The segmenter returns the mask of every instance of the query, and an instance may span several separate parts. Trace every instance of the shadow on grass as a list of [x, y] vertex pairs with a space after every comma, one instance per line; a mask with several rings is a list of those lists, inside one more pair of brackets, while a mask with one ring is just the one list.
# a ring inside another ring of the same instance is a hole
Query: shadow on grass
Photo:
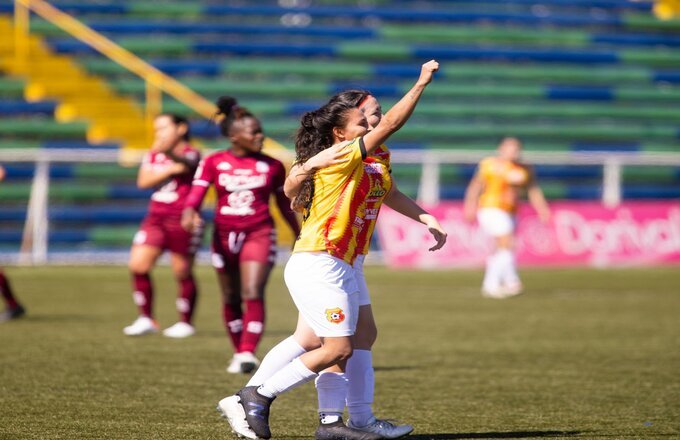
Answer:
[[576, 436], [582, 433], [579, 431], [511, 431], [507, 432], [491, 432], [469, 433], [449, 433], [427, 434], [420, 434], [407, 436], [409, 440], [439, 440], [462, 439], [507, 439], [534, 438], [554, 438]]

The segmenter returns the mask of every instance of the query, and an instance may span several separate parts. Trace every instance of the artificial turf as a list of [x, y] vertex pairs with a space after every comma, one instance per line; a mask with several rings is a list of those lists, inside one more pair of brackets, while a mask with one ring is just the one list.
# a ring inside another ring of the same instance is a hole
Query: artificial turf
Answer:
[[[597, 439], [680, 438], [680, 270], [672, 268], [609, 270], [523, 270], [526, 294], [507, 300], [483, 299], [479, 293], [480, 271], [392, 271], [379, 267], [366, 268], [379, 334], [373, 354], [377, 380], [375, 410], [378, 416], [398, 419], [416, 426], [410, 439], [549, 438]], [[0, 439], [234, 439], [215, 409], [216, 401], [243, 386], [248, 378], [223, 371], [232, 353], [222, 325], [216, 282], [210, 268], [198, 268], [201, 293], [196, 319], [197, 336], [174, 341], [157, 335], [137, 338], [125, 337], [120, 330], [136, 317], [125, 267], [70, 267], [4, 268], [29, 312], [25, 318], [0, 325]], [[272, 408], [271, 424], [274, 438], [312, 438], [317, 423], [314, 385], [308, 384], [278, 398]], [[277, 269], [269, 282], [266, 332], [258, 355], [291, 333], [297, 315]], [[175, 321], [173, 280], [167, 268], [155, 271], [157, 318], [164, 327]]]

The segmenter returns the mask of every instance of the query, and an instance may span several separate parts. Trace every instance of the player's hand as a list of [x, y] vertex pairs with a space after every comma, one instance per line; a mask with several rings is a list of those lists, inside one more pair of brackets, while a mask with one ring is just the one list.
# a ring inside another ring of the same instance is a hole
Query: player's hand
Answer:
[[442, 248], [446, 242], [447, 238], [447, 233], [443, 229], [437, 220], [434, 216], [428, 214], [425, 218], [425, 223], [429, 231], [436, 240], [436, 244], [428, 249], [433, 252]]
[[350, 159], [345, 157], [351, 151], [345, 148], [346, 144], [341, 143], [332, 146], [318, 153], [307, 161], [303, 166], [303, 169], [313, 171], [333, 165], [346, 162]]
[[431, 81], [435, 72], [439, 70], [439, 64], [436, 60], [431, 60], [426, 63], [422, 65], [421, 70], [420, 76], [417, 82], [418, 84], [425, 85], [429, 84]]
[[185, 164], [177, 162], [173, 162], [169, 167], [171, 171], [172, 175], [184, 174], [185, 173], [189, 171], [188, 167]]
[[447, 233], [442, 230], [434, 228], [429, 228], [430, 233], [432, 234], [436, 241], [435, 245], [429, 248], [429, 251], [435, 251], [441, 249], [445, 245], [447, 238]]
[[[182, 212], [181, 220], [180, 222], [183, 229], [189, 232], [193, 232], [198, 226], [202, 226], [202, 220], [197, 212], [192, 208], [185, 208]], [[196, 222], [197, 217], [200, 221], [200, 224]]]
[[538, 213], [539, 218], [542, 223], [547, 224], [550, 222], [551, 216], [551, 211], [548, 209], [540, 211]]
[[474, 223], [474, 222], [476, 218], [476, 210], [473, 208], [469, 208], [465, 207], [463, 215], [464, 215], [464, 219], [469, 223]]

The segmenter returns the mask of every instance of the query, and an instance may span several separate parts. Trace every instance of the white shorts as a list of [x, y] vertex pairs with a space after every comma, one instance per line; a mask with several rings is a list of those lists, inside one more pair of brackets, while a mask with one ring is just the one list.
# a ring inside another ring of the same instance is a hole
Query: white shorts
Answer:
[[509, 213], [503, 210], [496, 208], [480, 208], [477, 214], [478, 222], [484, 232], [488, 235], [495, 237], [509, 235], [513, 233], [515, 228], [515, 221], [513, 216]]
[[359, 290], [355, 276], [355, 272], [351, 265], [324, 252], [301, 252], [292, 254], [286, 266], [284, 272], [284, 278], [293, 300], [300, 313], [318, 337], [333, 337], [350, 336], [355, 333], [358, 316], [359, 304]]
[[359, 306], [370, 305], [371, 303], [368, 287], [366, 282], [363, 268], [365, 259], [365, 255], [358, 255], [353, 265], [356, 280], [359, 291], [359, 298], [358, 300]]

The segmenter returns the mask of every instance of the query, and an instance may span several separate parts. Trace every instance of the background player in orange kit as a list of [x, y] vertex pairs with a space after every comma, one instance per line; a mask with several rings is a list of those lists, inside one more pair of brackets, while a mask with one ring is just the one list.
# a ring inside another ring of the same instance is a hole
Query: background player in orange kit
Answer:
[[496, 247], [494, 253], [488, 257], [482, 288], [483, 295], [495, 298], [503, 298], [516, 295], [522, 292], [523, 287], [516, 270], [516, 265], [513, 249], [516, 225], [515, 214], [519, 197], [525, 189], [530, 202], [544, 223], [550, 219], [550, 211], [542, 191], [536, 182], [533, 170], [528, 166], [520, 161], [522, 145], [519, 139], [512, 137], [506, 137], [500, 143], [497, 156], [482, 159], [466, 191], [464, 203], [464, 213], [467, 220], [472, 222], [476, 217], [483, 231], [493, 237]]
[[234, 348], [234, 355], [226, 371], [232, 373], [251, 372], [260, 363], [254, 354], [264, 331], [265, 314], [264, 299], [265, 287], [276, 258], [276, 233], [269, 207], [270, 196], [274, 195], [279, 209], [296, 236], [299, 232], [299, 225], [296, 217], [290, 208], [290, 200], [284, 195], [285, 168], [280, 161], [261, 153], [264, 137], [260, 121], [245, 108], [239, 106], [233, 97], [221, 97], [217, 103], [219, 114], [224, 116], [219, 124], [222, 135], [229, 139], [231, 147], [206, 157], [197, 170], [190, 195], [187, 200], [183, 223], [190, 230], [209, 186], [214, 185], [217, 195], [212, 246], [212, 261], [217, 272], [222, 292], [224, 322]]
[[148, 212], [133, 240], [129, 263], [134, 289], [133, 298], [139, 309], [140, 316], [123, 330], [126, 335], [137, 336], [158, 332], [158, 325], [152, 316], [153, 288], [150, 273], [157, 260], [165, 250], [170, 251], [171, 266], [178, 285], [179, 294], [176, 303], [181, 320], [162, 331], [166, 337], [181, 338], [193, 335], [195, 330], [191, 322], [196, 301], [197, 289], [192, 270], [195, 254], [201, 241], [202, 231], [199, 227], [192, 235], [181, 227], [181, 216], [185, 200], [191, 187], [192, 177], [200, 158], [199, 152], [189, 144], [189, 125], [185, 118], [172, 114], [160, 114], [154, 121], [155, 139], [151, 149], [144, 158], [138, 174], [137, 185], [141, 188], [157, 188], [152, 195]]

